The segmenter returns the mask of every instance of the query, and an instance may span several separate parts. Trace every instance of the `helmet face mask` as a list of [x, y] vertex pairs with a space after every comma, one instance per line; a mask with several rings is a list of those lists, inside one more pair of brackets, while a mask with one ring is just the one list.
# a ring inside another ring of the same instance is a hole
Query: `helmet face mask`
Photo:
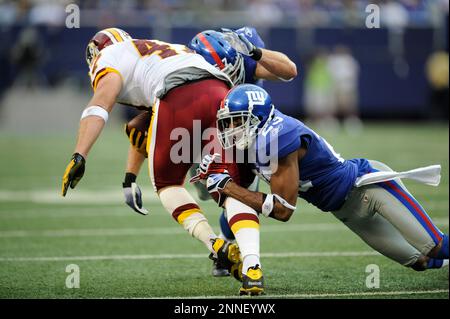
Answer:
[[98, 56], [99, 52], [98, 48], [97, 47], [94, 42], [95, 41], [90, 41], [87, 47], [86, 48], [86, 61], [89, 67], [92, 63], [94, 59]]
[[244, 60], [241, 54], [237, 52], [237, 56], [236, 61], [233, 66], [233, 64], [228, 64], [222, 71], [229, 76], [235, 86], [236, 85], [243, 84], [245, 81], [245, 75]]
[[247, 111], [233, 112], [226, 112], [226, 110], [219, 110], [217, 118], [218, 136], [221, 144], [224, 149], [227, 149], [236, 146], [237, 149], [242, 150], [247, 149], [252, 143], [257, 133], [259, 125], [261, 121], [254, 115]]
[[217, 113], [217, 134], [221, 144], [224, 149], [228, 149], [235, 146], [240, 150], [244, 150], [250, 147], [256, 139], [256, 136], [268, 126], [275, 110], [270, 97], [265, 90], [255, 85], [246, 84], [239, 85], [230, 90]]

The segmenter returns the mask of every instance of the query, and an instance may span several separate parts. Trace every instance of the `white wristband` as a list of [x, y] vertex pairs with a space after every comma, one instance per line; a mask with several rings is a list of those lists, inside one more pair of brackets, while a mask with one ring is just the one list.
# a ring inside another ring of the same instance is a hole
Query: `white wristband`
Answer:
[[285, 207], [291, 210], [295, 210], [296, 208], [296, 206], [294, 206], [290, 205], [287, 201], [280, 196], [276, 194], [273, 194], [276, 199]]
[[263, 202], [262, 209], [262, 213], [265, 217], [269, 217], [269, 216], [273, 209], [274, 203], [272, 194], [267, 194], [265, 201]]
[[90, 106], [85, 109], [82, 113], [80, 120], [81, 120], [89, 116], [96, 116], [101, 117], [104, 121], [106, 123], [108, 121], [109, 113], [103, 108], [99, 106], [93, 105], [95, 106]]
[[269, 216], [272, 211], [274, 207], [274, 197], [285, 207], [289, 209], [294, 210], [296, 209], [296, 207], [291, 205], [284, 199], [280, 196], [276, 194], [267, 194], [265, 201], [263, 203], [261, 211], [262, 213], [265, 217], [269, 217]]

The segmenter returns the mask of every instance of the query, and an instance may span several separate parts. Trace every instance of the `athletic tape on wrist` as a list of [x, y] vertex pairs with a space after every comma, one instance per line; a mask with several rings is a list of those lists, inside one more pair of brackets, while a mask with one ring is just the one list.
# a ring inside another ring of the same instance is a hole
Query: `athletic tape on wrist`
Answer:
[[262, 208], [262, 213], [265, 217], [269, 217], [269, 216], [272, 211], [274, 206], [273, 195], [271, 194], [267, 194], [263, 203]]
[[274, 207], [274, 197], [285, 207], [289, 209], [294, 210], [296, 209], [296, 207], [291, 205], [284, 199], [280, 196], [276, 194], [267, 194], [263, 203], [262, 208], [262, 214], [267, 217], [270, 215]]
[[290, 205], [287, 201], [280, 196], [276, 194], [273, 194], [276, 199], [285, 207], [289, 209], [294, 210], [296, 209], [296, 206], [294, 206]]
[[109, 113], [103, 108], [99, 106], [95, 105], [94, 105], [86, 108], [82, 113], [80, 120], [81, 120], [89, 116], [96, 116], [101, 117], [104, 121], [106, 123], [108, 121]]

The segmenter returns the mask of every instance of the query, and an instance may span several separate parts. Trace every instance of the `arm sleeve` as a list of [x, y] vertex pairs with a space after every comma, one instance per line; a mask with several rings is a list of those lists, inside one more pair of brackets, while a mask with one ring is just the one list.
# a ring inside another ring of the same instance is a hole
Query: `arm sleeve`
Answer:
[[298, 126], [295, 127], [279, 136], [278, 141], [278, 149], [279, 147], [278, 157], [281, 158], [286, 156], [302, 147], [308, 149], [312, 142], [312, 138], [311, 134], [307, 131]]
[[120, 71], [120, 67], [116, 60], [115, 56], [112, 53], [110, 49], [109, 51], [105, 52], [101, 52], [98, 56], [93, 62], [89, 73], [91, 81], [91, 85], [94, 91], [95, 91], [98, 84], [99, 80], [107, 74], [111, 72], [118, 73], [122, 78], [122, 75]]
[[279, 141], [279, 147], [278, 158], [282, 158], [299, 149], [302, 145], [302, 137], [301, 137], [296, 134], [291, 134], [287, 139], [284, 135], [280, 136]]

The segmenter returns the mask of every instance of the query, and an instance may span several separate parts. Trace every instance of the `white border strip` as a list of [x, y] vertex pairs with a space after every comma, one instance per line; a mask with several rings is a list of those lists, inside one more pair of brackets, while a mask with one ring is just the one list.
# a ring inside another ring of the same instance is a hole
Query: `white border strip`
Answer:
[[[287, 299], [289, 298], [294, 299], [317, 298], [347, 297], [378, 296], [393, 296], [410, 295], [450, 293], [448, 289], [438, 289], [436, 290], [424, 290], [402, 291], [379, 291], [369, 292], [365, 291], [361, 292], [335, 293], [311, 294], [303, 294], [267, 295], [258, 296], [257, 298], [258, 300], [267, 298], [274, 299]], [[171, 297], [145, 297], [123, 298], [124, 297], [116, 298], [106, 298], [109, 299], [247, 299], [251, 298], [253, 301], [255, 297], [243, 296], [241, 297], [237, 296], [222, 295], [218, 296], [193, 296]]]

